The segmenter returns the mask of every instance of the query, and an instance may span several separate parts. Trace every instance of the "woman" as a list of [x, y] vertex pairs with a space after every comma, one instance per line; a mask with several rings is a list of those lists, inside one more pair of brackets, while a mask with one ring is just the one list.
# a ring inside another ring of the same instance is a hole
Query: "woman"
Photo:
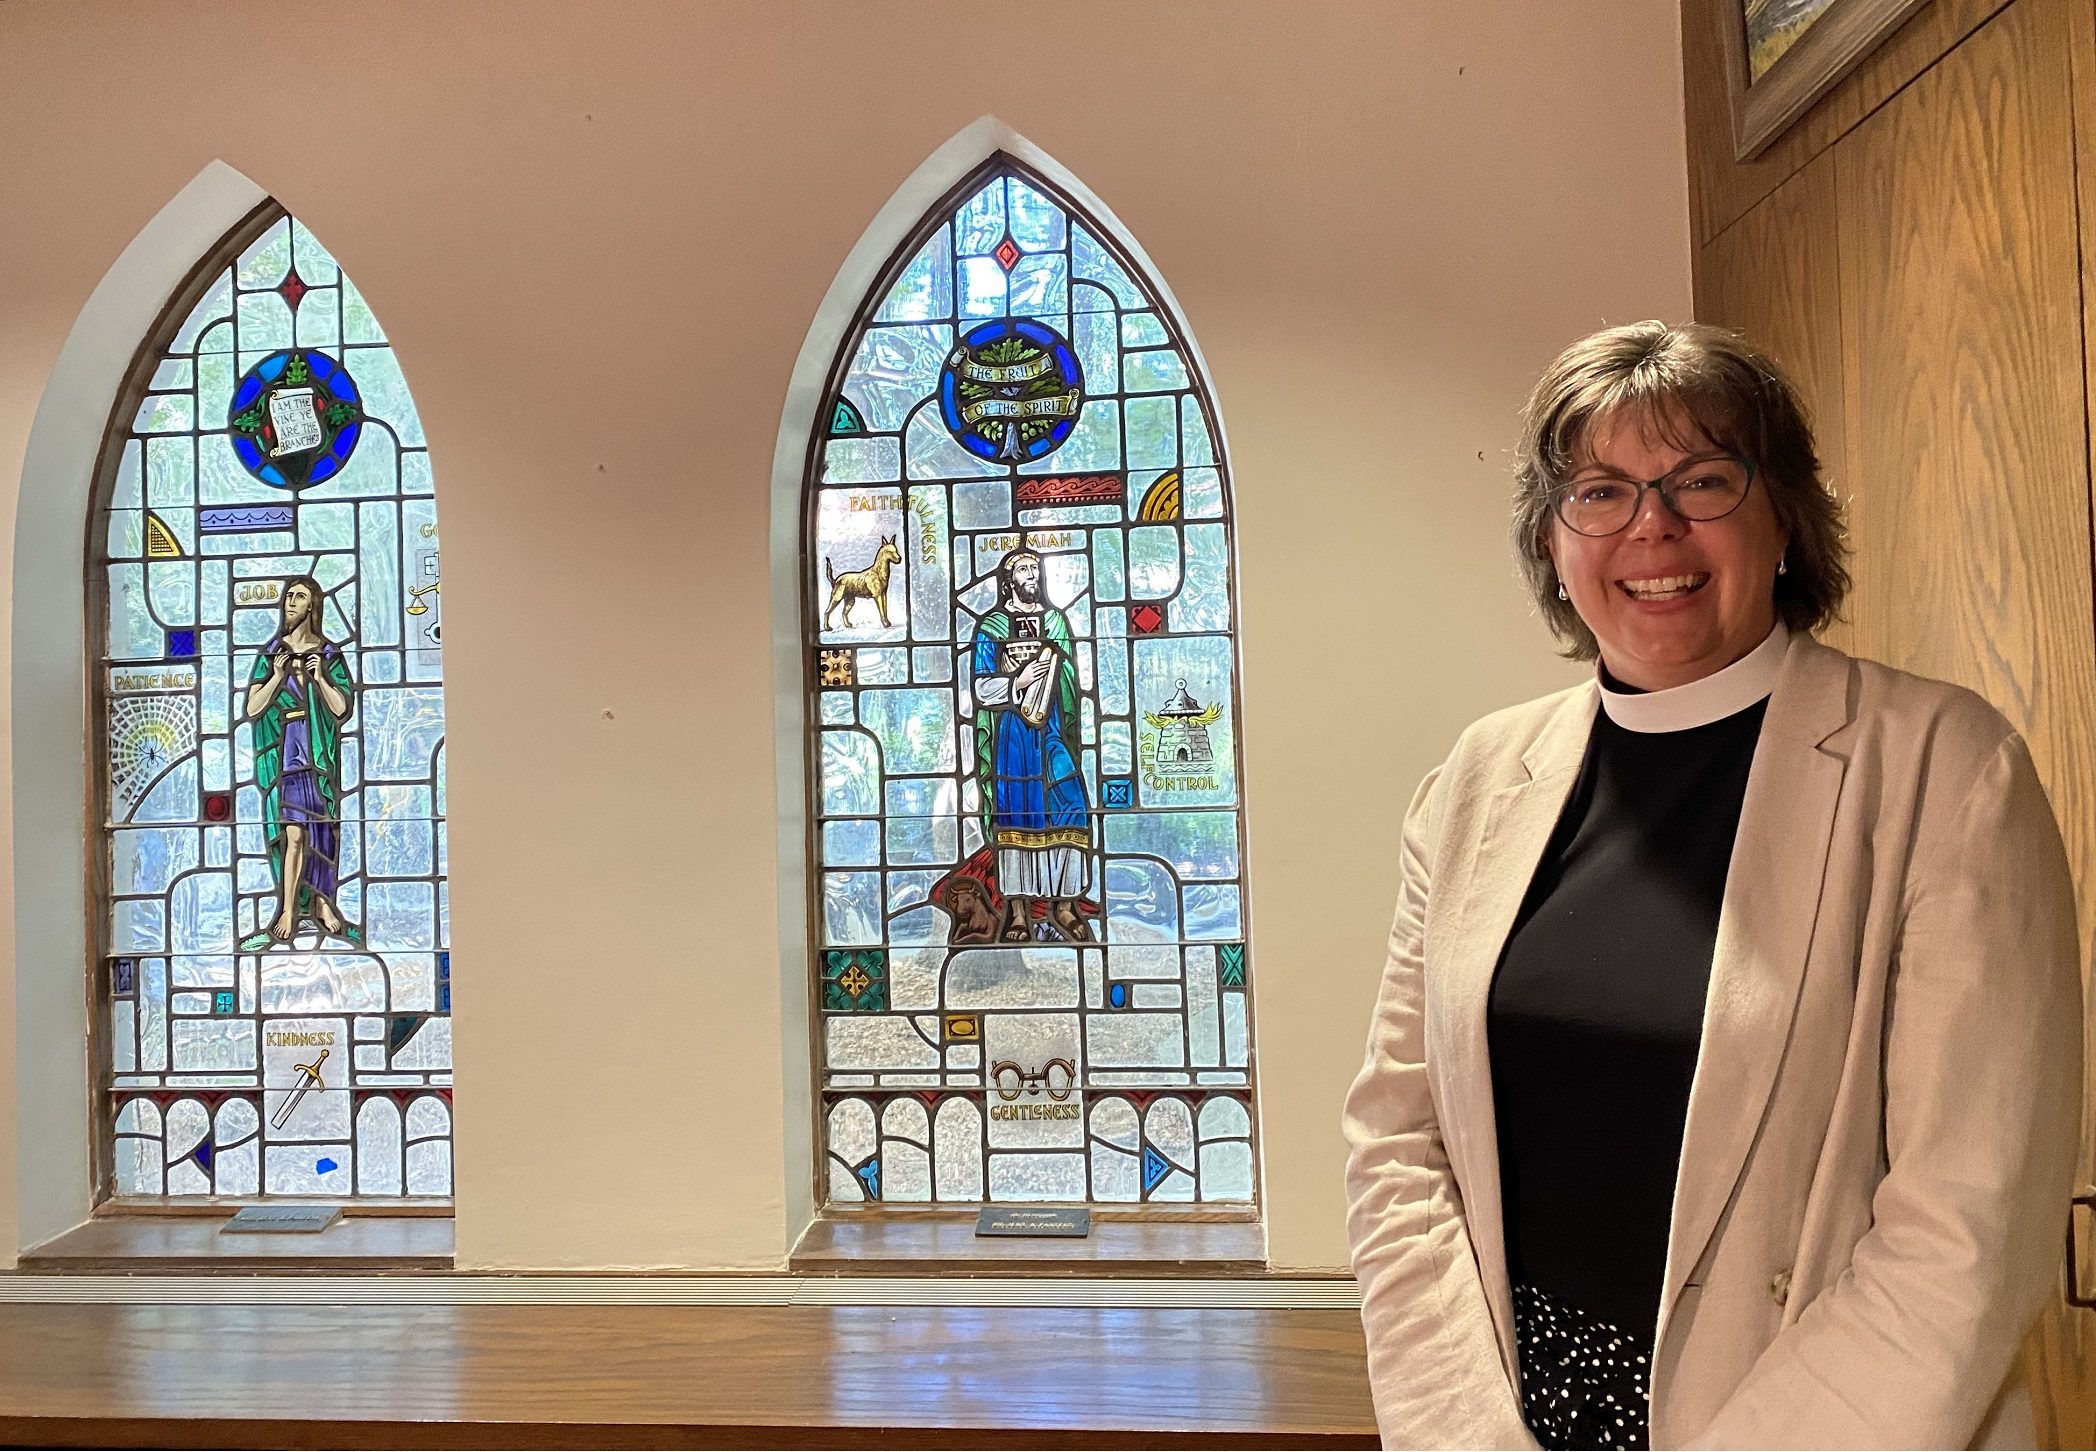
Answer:
[[1547, 623], [1598, 679], [1476, 722], [1419, 790], [1404, 825], [1399, 903], [1366, 1063], [1348, 1098], [1350, 1226], [1379, 1424], [1388, 1444], [1447, 1446], [2029, 1446], [2030, 1412], [2010, 1362], [2056, 1278], [2079, 1108], [2081, 1009], [2071, 885], [2057, 829], [2021, 738], [1978, 696], [1818, 645], [1847, 588], [1842, 527], [1794, 393], [1764, 357], [1722, 330], [1648, 323], [1596, 333], [1558, 358], [1531, 396], [1515, 498], [1516, 549]]

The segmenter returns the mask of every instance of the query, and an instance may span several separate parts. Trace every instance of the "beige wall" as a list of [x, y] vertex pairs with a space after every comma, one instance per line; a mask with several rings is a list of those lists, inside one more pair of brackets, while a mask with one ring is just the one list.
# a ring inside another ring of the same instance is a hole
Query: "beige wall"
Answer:
[[[1503, 541], [1505, 459], [1525, 383], [1562, 342], [1599, 323], [1690, 310], [1678, 23], [1669, 0], [1545, 7], [1522, 0], [1153, 0], [1000, 11], [972, 0], [786, 4], [362, 3], [289, 16], [280, 3], [7, 0], [0, 27], [0, 480], [15, 480], [42, 389], [80, 306], [129, 239], [214, 156], [230, 162], [307, 220], [355, 277], [400, 351], [434, 448], [444, 520], [458, 1058], [458, 1227], [465, 1267], [771, 1267], [781, 1263], [803, 1158], [785, 1155], [772, 709], [770, 476], [783, 395], [814, 311], [860, 233], [901, 181], [957, 129], [992, 111], [1068, 167], [1115, 210], [1166, 275], [1210, 364], [1238, 487], [1257, 1035], [1272, 1259], [1287, 1268], [1343, 1262], [1336, 1108], [1360, 1049], [1394, 877], [1394, 828], [1414, 784], [1469, 718], [1568, 679], [1515, 591]], [[15, 1244], [14, 1115], [0, 1115], [0, 1256]], [[12, 993], [0, 982], [0, 1084], [13, 1081]], [[79, 973], [78, 963], [5, 963], [0, 977]], [[646, 771], [624, 767], [653, 742], [673, 747]], [[13, 488], [0, 489], [0, 539], [13, 536]], [[13, 609], [78, 609], [4, 592]]]

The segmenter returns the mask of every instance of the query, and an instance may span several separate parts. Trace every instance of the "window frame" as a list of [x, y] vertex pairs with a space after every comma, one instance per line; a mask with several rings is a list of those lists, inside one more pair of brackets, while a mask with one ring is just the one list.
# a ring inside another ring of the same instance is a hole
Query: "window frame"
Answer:
[[[1016, 177], [1082, 224], [1144, 295], [1188, 372], [1186, 392], [1197, 398], [1208, 428], [1224, 507], [1221, 521], [1227, 546], [1231, 693], [1239, 718], [1235, 725], [1236, 802], [1233, 806], [1239, 869], [1241, 939], [1249, 949], [1255, 935], [1245, 766], [1242, 609], [1235, 486], [1222, 419], [1206, 366], [1174, 299], [1156, 269], [1127, 246], [1118, 227], [1046, 170], [998, 146], [924, 207], [880, 265], [839, 330], [807, 433], [799, 471], [794, 560], [795, 643], [800, 673], [799, 742], [803, 809], [803, 990], [806, 995], [812, 1136], [808, 1168], [816, 1217], [919, 1217], [970, 1213], [994, 1205], [1066, 1203], [990, 1200], [964, 1201], [840, 1201], [829, 1194], [828, 1113], [827, 1069], [820, 959], [824, 950], [820, 682], [812, 664], [821, 624], [808, 584], [816, 567], [817, 507], [833, 409], [849, 376], [860, 344], [895, 284], [934, 234], [952, 223], [959, 207], [996, 177]], [[1094, 1220], [1151, 1222], [1264, 1222], [1266, 1201], [1255, 995], [1248, 982], [1243, 991], [1246, 1041], [1244, 1100], [1250, 1125], [1251, 1195], [1246, 1201], [1084, 1201]], [[1240, 1087], [1188, 1084], [1189, 1093]], [[1177, 1092], [1167, 1087], [1134, 1091], [1163, 1097]], [[1102, 808], [1091, 802], [1087, 809], [1096, 821]], [[1088, 1107], [1084, 1141], [1091, 1139]]]

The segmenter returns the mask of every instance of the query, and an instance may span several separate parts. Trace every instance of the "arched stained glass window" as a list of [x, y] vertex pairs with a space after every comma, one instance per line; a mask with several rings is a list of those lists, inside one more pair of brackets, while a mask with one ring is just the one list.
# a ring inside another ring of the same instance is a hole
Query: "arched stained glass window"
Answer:
[[124, 1197], [442, 1197], [451, 1194], [451, 1058], [439, 542], [429, 452], [397, 359], [363, 298], [305, 226], [271, 207], [237, 230], [169, 311], [163, 335], [147, 340], [109, 439], [95, 525], [103, 655], [98, 671], [108, 914], [97, 976], [98, 1060], [105, 1095], [98, 1173], [101, 1193]]
[[1000, 155], [929, 214], [875, 287], [835, 364], [805, 487], [805, 617], [809, 654], [815, 979], [825, 1191], [830, 1201], [1252, 1202], [1256, 1182], [1230, 495], [1211, 400], [1174, 315], [1126, 249], [1053, 182]]

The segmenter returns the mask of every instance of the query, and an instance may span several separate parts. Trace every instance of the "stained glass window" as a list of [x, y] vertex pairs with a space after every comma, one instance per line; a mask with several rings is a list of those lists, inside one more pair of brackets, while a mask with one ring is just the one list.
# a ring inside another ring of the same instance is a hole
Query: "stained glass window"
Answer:
[[839, 357], [810, 457], [805, 555], [816, 993], [825, 1192], [830, 1201], [1252, 1202], [1256, 1183], [1230, 495], [1211, 402], [1175, 318], [1129, 253], [1057, 187], [1009, 158], [999, 158], [928, 217], [873, 293]]
[[120, 1197], [442, 1197], [451, 1194], [450, 985], [439, 542], [429, 451], [398, 361], [361, 294], [303, 224], [276, 211], [253, 220], [197, 278], [164, 337], [149, 341], [111, 442], [95, 533], [104, 624], [98, 674], [108, 913], [98, 974], [103, 1189]]

